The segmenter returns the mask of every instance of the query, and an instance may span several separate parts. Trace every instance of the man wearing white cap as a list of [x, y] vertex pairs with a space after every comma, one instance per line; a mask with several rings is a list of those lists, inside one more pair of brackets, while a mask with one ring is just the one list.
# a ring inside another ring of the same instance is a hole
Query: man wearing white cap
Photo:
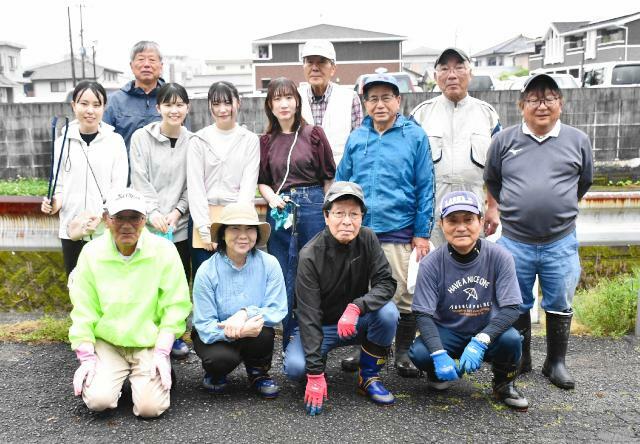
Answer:
[[306, 42], [302, 49], [303, 69], [305, 78], [308, 83], [300, 85], [299, 90], [302, 101], [302, 116], [308, 123], [323, 127], [332, 148], [336, 167], [339, 163], [344, 151], [344, 147], [350, 132], [361, 124], [363, 119], [362, 105], [356, 92], [349, 88], [335, 84], [331, 80], [336, 72], [336, 53], [333, 45], [330, 41], [322, 39], [314, 39]]
[[69, 279], [70, 298], [73, 305], [71, 313], [72, 324], [69, 330], [69, 339], [81, 365], [74, 374], [73, 383], [76, 396], [81, 395], [88, 408], [94, 411], [116, 408], [124, 380], [128, 377], [131, 384], [134, 415], [144, 417], [157, 417], [169, 408], [172, 379], [169, 355], [174, 339], [184, 333], [186, 326], [185, 320], [191, 309], [189, 290], [179, 255], [172, 242], [148, 232], [144, 227], [146, 206], [144, 198], [138, 191], [128, 188], [113, 193], [107, 200], [105, 222], [108, 228], [104, 235], [90, 242], [85, 246]]

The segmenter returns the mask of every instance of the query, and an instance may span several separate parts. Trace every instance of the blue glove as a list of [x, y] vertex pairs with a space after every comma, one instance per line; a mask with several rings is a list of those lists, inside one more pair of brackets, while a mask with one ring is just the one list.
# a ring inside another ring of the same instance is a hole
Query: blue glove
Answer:
[[439, 350], [439, 351], [432, 353], [431, 356], [434, 362], [435, 371], [437, 378], [443, 381], [451, 381], [456, 380], [459, 378], [458, 374], [456, 370], [456, 366], [455, 362], [448, 354], [446, 350]]
[[473, 337], [464, 350], [459, 361], [459, 373], [472, 373], [478, 370], [482, 364], [485, 351], [487, 346], [474, 337]]

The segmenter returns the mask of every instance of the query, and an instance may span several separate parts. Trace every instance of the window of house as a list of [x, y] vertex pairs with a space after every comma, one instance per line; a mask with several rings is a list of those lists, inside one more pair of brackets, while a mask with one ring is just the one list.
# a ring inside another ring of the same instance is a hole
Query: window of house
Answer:
[[64, 92], [66, 88], [65, 83], [65, 81], [51, 81], [50, 84], [50, 88], [51, 92]]
[[600, 31], [601, 39], [602, 44], [606, 43], [610, 43], [618, 41], [624, 41], [624, 29], [609, 29]]
[[487, 66], [497, 66], [497, 61], [496, 57], [488, 57], [487, 62]]
[[223, 65], [218, 65], [215, 67], [216, 71], [221, 71], [225, 70], [225, 66]]
[[269, 86], [270, 80], [271, 82], [271, 78], [262, 78], [261, 81], [261, 89], [263, 90], [267, 90]]
[[14, 72], [17, 68], [17, 58], [14, 56], [8, 56], [9, 65], [9, 69]]
[[504, 64], [503, 62], [503, 58], [502, 56], [498, 56], [497, 59], [497, 64], [498, 66], [502, 66]]
[[543, 45], [542, 43], [536, 43], [534, 47], [534, 53], [537, 54], [541, 54]]
[[568, 49], [581, 48], [583, 45], [583, 36], [572, 36], [568, 37], [568, 46], [567, 44]]
[[244, 70], [245, 69], [245, 65], [240, 65], [240, 70]]
[[271, 44], [254, 44], [253, 47], [253, 55], [254, 59], [264, 60], [268, 60], [272, 58], [271, 55]]

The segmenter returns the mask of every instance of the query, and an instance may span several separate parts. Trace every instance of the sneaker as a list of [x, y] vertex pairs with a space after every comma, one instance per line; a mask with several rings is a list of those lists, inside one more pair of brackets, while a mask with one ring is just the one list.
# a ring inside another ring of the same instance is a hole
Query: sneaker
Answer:
[[219, 394], [223, 393], [227, 383], [226, 376], [216, 380], [211, 375], [207, 373], [204, 377], [202, 382], [202, 386], [208, 391], [215, 394]]
[[171, 357], [175, 359], [179, 360], [187, 358], [190, 352], [189, 348], [183, 340], [179, 338], [174, 341], [171, 351]]
[[436, 378], [431, 377], [431, 375], [428, 375], [427, 380], [427, 384], [428, 388], [429, 388], [436, 391], [442, 391], [446, 390], [452, 385], [452, 381], [443, 381]]
[[276, 382], [272, 378], [263, 368], [247, 368], [247, 374], [251, 388], [257, 392], [261, 396], [266, 399], [273, 399], [278, 396], [280, 389]]

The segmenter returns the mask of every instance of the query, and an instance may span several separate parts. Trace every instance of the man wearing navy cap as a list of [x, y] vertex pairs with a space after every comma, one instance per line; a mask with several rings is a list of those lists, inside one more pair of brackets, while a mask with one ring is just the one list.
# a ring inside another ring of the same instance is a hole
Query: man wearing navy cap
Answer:
[[530, 340], [530, 310], [535, 302], [532, 290], [537, 274], [543, 294], [541, 306], [546, 311], [547, 356], [541, 372], [556, 386], [567, 390], [576, 386], [565, 365], [572, 314], [572, 301], [581, 272], [575, 228], [579, 201], [591, 186], [593, 175], [592, 147], [588, 136], [580, 130], [559, 122], [564, 103], [562, 93], [554, 79], [546, 74], [537, 74], [528, 79], [522, 89], [518, 105], [523, 117], [523, 123], [507, 128], [494, 137], [488, 154], [484, 177], [488, 190], [499, 203], [502, 237], [497, 241], [513, 254], [523, 301], [520, 310], [522, 314], [516, 325], [524, 337], [522, 371], [531, 371]]
[[[344, 157], [336, 172], [336, 180], [358, 183], [363, 189], [368, 208], [364, 224], [375, 232], [389, 262], [397, 285], [394, 300], [401, 315], [395, 339], [395, 364], [399, 374], [404, 377], [416, 377], [420, 374], [408, 358], [408, 348], [415, 338], [416, 326], [411, 310], [412, 297], [407, 288], [407, 275], [411, 250], [416, 248], [418, 261], [429, 252], [429, 240], [433, 223], [434, 175], [428, 139], [423, 129], [412, 120], [399, 113], [401, 100], [396, 79], [388, 74], [375, 74], [367, 78], [363, 87], [364, 101], [368, 115], [361, 126], [352, 132], [347, 141]], [[357, 366], [346, 366], [345, 360], [342, 367], [347, 370]]]
[[[479, 196], [484, 196], [483, 170], [491, 137], [501, 129], [498, 115], [494, 108], [486, 102], [469, 96], [467, 90], [472, 77], [470, 59], [465, 52], [457, 48], [446, 48], [435, 61], [435, 79], [442, 94], [419, 104], [411, 113], [428, 135], [436, 174], [436, 202], [440, 201], [444, 195], [451, 191], [464, 190], [472, 191]], [[485, 220], [485, 235], [494, 233], [498, 225], [497, 204], [487, 193], [487, 208]], [[431, 240], [436, 247], [444, 243], [444, 237], [439, 227], [434, 227]]]
[[[528, 402], [514, 385], [521, 356], [521, 335], [512, 325], [519, 315], [518, 308], [522, 301], [516, 276], [514, 261], [510, 254], [498, 245], [479, 239], [483, 224], [482, 205], [477, 195], [466, 190], [446, 194], [441, 201], [440, 226], [447, 242], [420, 263], [412, 308], [417, 317], [420, 334], [411, 347], [409, 355], [417, 367], [427, 372], [429, 388], [443, 390], [465, 373], [473, 373], [479, 369], [484, 360], [492, 363], [494, 396], [512, 408], [521, 410], [528, 408]], [[459, 364], [455, 363], [454, 358], [459, 358]]]

